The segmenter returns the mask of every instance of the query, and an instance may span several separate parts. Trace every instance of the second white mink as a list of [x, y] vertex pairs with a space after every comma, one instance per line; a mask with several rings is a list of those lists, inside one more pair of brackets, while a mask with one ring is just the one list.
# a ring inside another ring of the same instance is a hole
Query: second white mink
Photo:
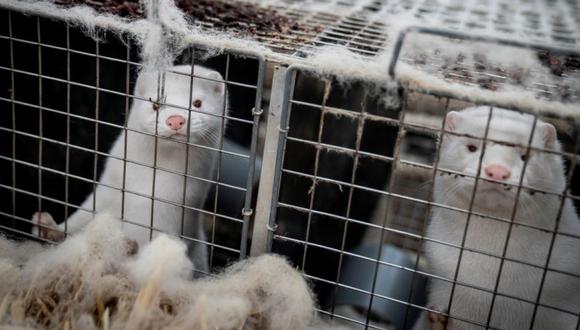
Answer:
[[[222, 130], [222, 117], [227, 106], [226, 89], [222, 76], [217, 72], [200, 66], [194, 66], [193, 85], [191, 81], [191, 65], [183, 65], [172, 68], [165, 73], [165, 94], [161, 105], [156, 102], [158, 97], [158, 71], [144, 71], [140, 73], [136, 83], [133, 102], [127, 124], [128, 130], [123, 132], [115, 141], [96, 189], [73, 215], [66, 220], [67, 233], [79, 232], [94, 216], [89, 210], [108, 213], [114, 217], [124, 217], [123, 229], [127, 236], [142, 245], [150, 240], [151, 226], [156, 229], [152, 233], [153, 237], [160, 231], [175, 235], [182, 235], [206, 242], [201, 220], [196, 220], [195, 211], [182, 207], [181, 204], [201, 209], [211, 186], [205, 181], [193, 178], [211, 179], [218, 152], [186, 144], [188, 142], [217, 149]], [[198, 270], [207, 270], [207, 247], [202, 243], [191, 243], [190, 256]], [[63, 237], [59, 232], [35, 227], [36, 234], [57, 241]], [[33, 222], [45, 225], [56, 225], [47, 212], [33, 215]], [[57, 227], [62, 233], [65, 229], [65, 221]], [[122, 195], [123, 181], [127, 192]], [[125, 152], [127, 161], [125, 170], [124, 163]], [[186, 184], [184, 172], [188, 174]]]
[[[453, 173], [438, 172], [434, 182], [434, 203], [447, 207], [433, 207], [426, 235], [429, 239], [424, 248], [431, 272], [446, 279], [432, 278], [428, 295], [428, 307], [452, 315], [448, 320], [431, 311], [426, 326], [432, 329], [443, 328], [445, 322], [448, 329], [479, 329], [486, 325], [491, 311], [490, 327], [502, 329], [530, 329], [535, 302], [542, 287], [533, 329], [572, 329], [577, 326], [580, 301], [580, 221], [571, 200], [566, 199], [563, 204], [560, 195], [566, 188], [565, 172], [562, 157], [558, 154], [533, 150], [527, 155], [526, 150], [534, 124], [533, 116], [503, 109], [486, 107], [477, 107], [447, 114], [445, 125], [446, 131], [462, 135], [445, 134], [441, 143], [439, 168]], [[531, 143], [533, 147], [561, 152], [555, 127], [538, 119]], [[509, 237], [510, 220], [516, 199], [516, 192], [524, 167], [523, 186], [517, 204], [517, 209]], [[491, 110], [491, 117], [487, 138], [507, 143], [485, 142], [471, 137], [484, 138]], [[559, 215], [559, 227], [552, 247], [551, 243], [554, 228]], [[498, 274], [505, 243], [507, 248], [501, 274]], [[470, 216], [466, 234], [468, 214], [459, 210], [469, 210], [471, 204], [475, 214]], [[479, 177], [473, 205], [471, 199], [475, 182], [474, 177]], [[457, 283], [451, 298], [452, 284], [458, 266]], [[492, 307], [492, 297], [498, 277], [497, 294]], [[543, 286], [542, 278], [548, 257], [548, 268]], [[463, 239], [465, 249], [459, 262], [460, 249]], [[471, 177], [455, 175], [454, 171]], [[451, 299], [451, 309], [447, 310]]]

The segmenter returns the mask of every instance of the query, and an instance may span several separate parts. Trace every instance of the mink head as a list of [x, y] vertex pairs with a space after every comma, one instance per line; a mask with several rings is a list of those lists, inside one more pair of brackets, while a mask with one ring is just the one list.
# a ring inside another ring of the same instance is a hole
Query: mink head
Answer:
[[[226, 88], [221, 75], [217, 72], [197, 65], [192, 68], [189, 64], [170, 68], [163, 75], [156, 71], [144, 71], [140, 73], [135, 88], [135, 97], [128, 124], [129, 128], [148, 134], [158, 134], [159, 136], [181, 141], [188, 141], [188, 135], [190, 142], [215, 144], [219, 138], [222, 117], [227, 113]], [[159, 88], [161, 79], [164, 79], [164, 89]]]
[[534, 121], [534, 116], [504, 109], [481, 106], [457, 112], [452, 111], [447, 114], [444, 127], [446, 132], [442, 138], [439, 170], [451, 170], [453, 174], [440, 173], [437, 178], [439, 189], [448, 192], [453, 191], [455, 195], [470, 198], [475, 181], [474, 177], [479, 176], [476, 197], [489, 207], [500, 207], [504, 204], [513, 204], [518, 184], [531, 189], [521, 189], [521, 195], [525, 198], [531, 196], [538, 190], [546, 192], [561, 193], [565, 186], [564, 170], [561, 156], [548, 152], [561, 150], [555, 126], [537, 119], [530, 144], [532, 148], [544, 149], [548, 151], [528, 149]]

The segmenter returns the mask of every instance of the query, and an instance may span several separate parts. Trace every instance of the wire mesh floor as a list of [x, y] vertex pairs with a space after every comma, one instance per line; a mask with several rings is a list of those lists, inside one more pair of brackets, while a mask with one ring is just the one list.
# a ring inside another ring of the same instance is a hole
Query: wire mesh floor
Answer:
[[[580, 49], [580, 5], [573, 1], [474, 1], [449, 1], [440, 4], [433, 1], [410, 0], [402, 1], [380, 1], [275, 1], [267, 2], [266, 8], [275, 10], [304, 28], [280, 32], [254, 31], [255, 38], [275, 51], [299, 58], [307, 57], [318, 52], [321, 47], [340, 47], [370, 59], [391, 48], [401, 27], [408, 25], [434, 27], [476, 35], [540, 45], [549, 48]], [[505, 59], [488, 57], [484, 47], [479, 46], [479, 52], [474, 52], [471, 41], [463, 41], [463, 47], [456, 39], [441, 38], [437, 47], [434, 40], [422, 45], [420, 40], [415, 48], [401, 55], [401, 60], [423, 72], [429, 73], [448, 82], [494, 91], [524, 90], [533, 94], [536, 98], [578, 104], [580, 100], [577, 92], [580, 88], [580, 56], [547, 51], [532, 52], [528, 57], [535, 57], [535, 63], [518, 63], [509, 57], [519, 56], [505, 50]], [[213, 23], [202, 23], [210, 29]], [[488, 46], [499, 47], [491, 41]]]

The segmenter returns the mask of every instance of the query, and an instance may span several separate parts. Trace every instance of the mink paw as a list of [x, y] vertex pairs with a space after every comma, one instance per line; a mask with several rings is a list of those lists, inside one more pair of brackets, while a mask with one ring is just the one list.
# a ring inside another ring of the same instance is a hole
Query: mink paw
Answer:
[[[427, 317], [428, 321], [428, 329], [431, 330], [441, 330], [446, 329], [447, 324], [448, 320], [447, 316], [436, 312], [434, 311], [428, 311]], [[432, 306], [428, 309], [434, 310], [436, 309]]]
[[137, 254], [139, 250], [139, 245], [136, 240], [131, 239], [127, 238], [125, 240], [127, 252], [128, 257], [129, 256], [133, 256]]
[[39, 237], [56, 242], [63, 241], [66, 235], [57, 228], [57, 224], [49, 213], [45, 212], [35, 212], [32, 217], [33, 226], [32, 230], [32, 234]]

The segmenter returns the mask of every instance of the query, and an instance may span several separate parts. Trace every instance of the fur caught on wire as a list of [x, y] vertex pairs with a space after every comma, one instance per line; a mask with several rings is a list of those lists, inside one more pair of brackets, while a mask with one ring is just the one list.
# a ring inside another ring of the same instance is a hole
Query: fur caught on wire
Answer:
[[99, 215], [80, 233], [70, 237], [58, 246], [44, 247], [35, 243], [16, 243], [0, 238], [0, 327], [14, 329], [302, 329], [330, 327], [316, 318], [311, 291], [301, 275], [280, 257], [267, 255], [240, 262], [229, 267], [215, 277], [192, 280], [192, 265], [186, 254], [185, 243], [161, 234], [149, 244], [141, 248], [137, 255], [131, 255], [119, 221], [107, 215]]

